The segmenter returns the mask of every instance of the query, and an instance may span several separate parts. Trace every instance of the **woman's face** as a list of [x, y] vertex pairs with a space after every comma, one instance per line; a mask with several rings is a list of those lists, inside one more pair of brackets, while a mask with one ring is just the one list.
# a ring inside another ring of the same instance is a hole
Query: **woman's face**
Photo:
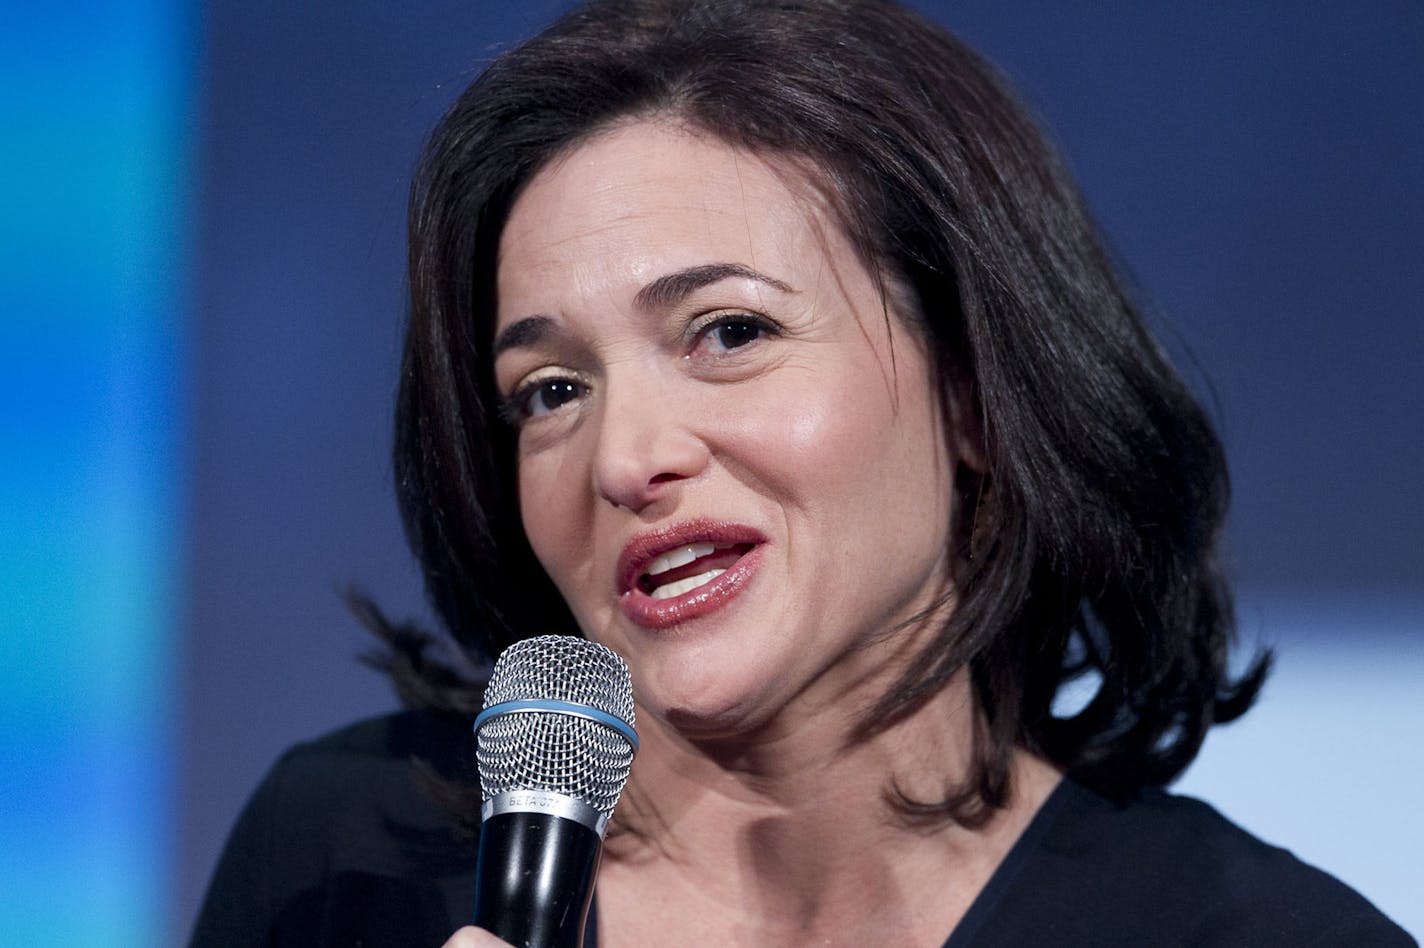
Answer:
[[884, 678], [906, 635], [880, 636], [930, 604], [948, 588], [953, 473], [961, 448], [946, 430], [925, 353], [916, 335], [884, 307], [877, 285], [804, 175], [670, 123], [645, 121], [604, 132], [542, 169], [515, 203], [502, 236], [497, 277], [496, 377], [508, 411], [517, 415], [520, 510], [530, 543], [587, 636], [629, 659], [641, 709], [696, 737], [726, 737], [760, 727], [798, 708], [813, 714]]

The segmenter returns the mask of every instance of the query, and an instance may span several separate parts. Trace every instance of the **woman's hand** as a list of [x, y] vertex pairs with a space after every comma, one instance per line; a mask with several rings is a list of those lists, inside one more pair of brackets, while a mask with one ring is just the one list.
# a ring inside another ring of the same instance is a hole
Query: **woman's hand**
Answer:
[[502, 940], [483, 929], [472, 926], [465, 926], [454, 933], [441, 948], [511, 948], [508, 942]]

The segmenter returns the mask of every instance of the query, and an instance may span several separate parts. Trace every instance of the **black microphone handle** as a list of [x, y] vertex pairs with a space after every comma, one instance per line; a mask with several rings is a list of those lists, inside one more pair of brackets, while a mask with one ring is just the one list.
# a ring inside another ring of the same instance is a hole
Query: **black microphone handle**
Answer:
[[521, 948], [580, 948], [601, 852], [601, 835], [580, 822], [546, 813], [504, 812], [483, 820], [479, 839], [474, 924]]

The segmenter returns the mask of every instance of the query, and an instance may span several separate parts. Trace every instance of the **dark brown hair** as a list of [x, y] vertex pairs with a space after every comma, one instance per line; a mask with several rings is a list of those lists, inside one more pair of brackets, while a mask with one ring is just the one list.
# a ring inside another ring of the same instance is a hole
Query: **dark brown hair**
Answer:
[[[993, 69], [957, 39], [908, 10], [877, 0], [611, 0], [580, 6], [528, 42], [497, 58], [454, 104], [432, 135], [414, 183], [409, 218], [411, 307], [396, 416], [395, 467], [402, 515], [434, 607], [456, 644], [479, 663], [525, 635], [579, 631], [529, 549], [517, 513], [512, 432], [498, 421], [490, 355], [496, 250], [505, 218], [522, 185], [555, 155], [612, 122], [639, 116], [670, 116], [743, 148], [798, 158], [817, 169], [866, 261], [911, 289], [915, 304], [905, 316], [928, 338], [943, 379], [967, 380], [985, 439], [986, 472], [960, 476], [961, 505], [973, 513], [956, 581], [958, 606], [913, 667], [866, 717], [869, 732], [911, 713], [967, 663], [981, 712], [972, 780], [936, 801], [898, 801], [910, 813], [972, 821], [1007, 799], [1009, 754], [1016, 744], [1042, 755], [1088, 785], [1115, 796], [1170, 781], [1192, 760], [1209, 726], [1243, 714], [1264, 681], [1269, 656], [1260, 656], [1238, 682], [1226, 670], [1234, 617], [1217, 547], [1229, 491], [1221, 447], [1206, 417], [1147, 332], [1062, 164]], [[371, 617], [392, 647], [384, 662], [408, 702], [465, 714], [476, 708], [481, 682], [431, 660], [427, 635]], [[1055, 714], [1054, 701], [1066, 683], [1085, 676], [1097, 684], [1091, 699], [1068, 715]]]

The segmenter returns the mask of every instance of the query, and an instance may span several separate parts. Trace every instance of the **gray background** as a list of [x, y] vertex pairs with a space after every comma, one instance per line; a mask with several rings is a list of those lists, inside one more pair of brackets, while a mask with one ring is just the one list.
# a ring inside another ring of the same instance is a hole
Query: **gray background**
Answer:
[[[1377, 695], [1348, 729], [1366, 763], [1410, 758], [1397, 790], [1418, 796], [1417, 741], [1391, 745], [1386, 731], [1418, 708], [1412, 687], [1389, 691], [1388, 682], [1424, 682], [1419, 642], [1424, 623], [1424, 497], [1421, 489], [1424, 327], [1424, 8], [1401, 0], [1353, 4], [983, 3], [920, 4], [1004, 67], [1061, 144], [1114, 246], [1153, 300], [1169, 344], [1215, 407], [1236, 479], [1232, 539], [1247, 634], [1282, 644], [1282, 674], [1258, 716], [1271, 723], [1209, 743], [1205, 760], [1224, 795], [1248, 783], [1267, 813], [1295, 793], [1285, 780], [1264, 789], [1241, 769], [1288, 738], [1300, 741], [1302, 761], [1316, 760], [1309, 710], [1345, 686]], [[354, 659], [369, 643], [342, 608], [337, 591], [354, 581], [398, 615], [425, 615], [418, 579], [400, 534], [389, 477], [390, 416], [403, 310], [403, 222], [406, 185], [425, 131], [492, 53], [531, 33], [566, 4], [524, 3], [518, 12], [470, 2], [284, 4], [213, 0], [207, 6], [202, 64], [198, 305], [194, 336], [193, 480], [185, 625], [180, 841], [172, 923], [175, 940], [185, 936], [229, 825], [261, 774], [284, 746], [395, 705], [386, 684]], [[1416, 817], [1396, 810], [1382, 829], [1400, 864], [1420, 840]], [[1270, 827], [1314, 859], [1308, 830]], [[1371, 783], [1369, 772], [1351, 775], [1344, 792]]]

